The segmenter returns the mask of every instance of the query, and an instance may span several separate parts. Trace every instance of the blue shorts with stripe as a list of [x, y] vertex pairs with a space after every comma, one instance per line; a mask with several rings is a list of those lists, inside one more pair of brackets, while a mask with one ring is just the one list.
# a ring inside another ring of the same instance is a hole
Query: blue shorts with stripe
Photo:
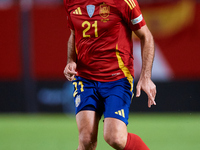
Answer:
[[79, 111], [86, 110], [90, 110], [98, 112], [100, 115], [104, 114], [104, 118], [116, 118], [123, 121], [127, 126], [128, 122], [129, 110], [133, 93], [133, 82], [134, 82], [133, 78], [130, 80], [126, 79], [128, 78], [123, 78], [119, 80], [110, 82], [101, 82], [90, 80], [77, 76], [76, 76], [73, 82], [74, 87], [74, 91], [73, 95], [76, 108], [76, 115]]

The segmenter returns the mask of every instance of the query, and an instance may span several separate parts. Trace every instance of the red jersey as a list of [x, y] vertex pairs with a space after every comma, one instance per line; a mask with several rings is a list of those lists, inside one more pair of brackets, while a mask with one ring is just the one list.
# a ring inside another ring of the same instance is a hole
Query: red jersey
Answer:
[[133, 58], [133, 52], [132, 31], [139, 29], [146, 24], [141, 13], [137, 0], [63, 0], [67, 11], [68, 19], [68, 24], [69, 28], [75, 31], [75, 42], [77, 57], [77, 75], [87, 79], [104, 82], [114, 81], [125, 77], [130, 78], [134, 77]]

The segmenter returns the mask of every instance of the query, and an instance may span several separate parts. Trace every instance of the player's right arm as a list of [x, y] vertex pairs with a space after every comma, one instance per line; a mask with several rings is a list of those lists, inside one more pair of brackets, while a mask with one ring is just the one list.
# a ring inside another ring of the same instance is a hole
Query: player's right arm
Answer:
[[67, 64], [64, 70], [64, 74], [69, 81], [72, 81], [74, 78], [77, 72], [76, 71], [76, 67], [77, 67], [76, 63], [76, 59], [75, 44], [75, 35], [74, 28], [72, 23], [71, 18], [69, 11], [68, 4], [69, 4], [69, 0], [64, 0], [64, 5], [66, 10], [67, 18], [67, 24], [70, 29], [71, 29], [71, 33], [68, 41], [68, 51], [67, 60]]
[[77, 65], [76, 63], [76, 59], [75, 44], [75, 35], [74, 30], [71, 30], [71, 32], [68, 42], [68, 53], [67, 64], [64, 70], [64, 74], [66, 78], [70, 81], [72, 81], [77, 73], [76, 70]]

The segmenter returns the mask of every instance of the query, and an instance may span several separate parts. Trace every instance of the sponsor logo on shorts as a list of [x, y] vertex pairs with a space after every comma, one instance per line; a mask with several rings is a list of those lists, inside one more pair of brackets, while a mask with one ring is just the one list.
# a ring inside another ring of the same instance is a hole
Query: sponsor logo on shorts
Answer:
[[117, 111], [116, 110], [115, 114], [119, 115], [125, 118], [125, 116], [124, 109], [122, 109]]
[[80, 95], [78, 95], [75, 100], [75, 106], [78, 107], [80, 105], [81, 101]]
[[134, 25], [140, 23], [143, 19], [142, 13], [140, 16], [136, 18], [131, 20], [132, 24]]

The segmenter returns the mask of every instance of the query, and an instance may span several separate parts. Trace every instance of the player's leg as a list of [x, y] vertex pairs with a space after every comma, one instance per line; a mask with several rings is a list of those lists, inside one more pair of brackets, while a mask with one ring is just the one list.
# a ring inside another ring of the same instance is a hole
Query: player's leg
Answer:
[[126, 145], [127, 137], [128, 133], [127, 132], [127, 128], [125, 123], [118, 119], [114, 118], [105, 118], [104, 123], [104, 138], [107, 143], [115, 149], [119, 150], [123, 150]]
[[132, 133], [128, 133], [126, 145], [124, 149], [122, 150], [150, 150], [140, 137], [137, 135]]
[[79, 134], [79, 143], [78, 150], [95, 150], [97, 143], [97, 136], [99, 120], [100, 120], [102, 113], [102, 111], [100, 111], [101, 105], [103, 105], [104, 104], [99, 101], [99, 96], [96, 91], [95, 86], [95, 81], [89, 80], [76, 76], [74, 82], [73, 80], [74, 90], [74, 100], [76, 108], [76, 120], [78, 128]]
[[95, 149], [97, 145], [97, 140], [98, 126], [100, 118], [100, 115], [94, 111], [84, 110], [85, 111], [81, 111], [76, 115], [76, 119], [79, 133], [79, 143], [78, 150], [95, 150]]
[[143, 141], [138, 135], [132, 133], [128, 133], [127, 130], [126, 124], [122, 121], [114, 118], [105, 118], [104, 125], [104, 138], [108, 144], [114, 148], [114, 149], [121, 150], [149, 150], [149, 149], [145, 143]]
[[[149, 149], [139, 136], [127, 132], [127, 128], [129, 111], [132, 95], [132, 87], [126, 78], [113, 82], [107, 83], [101, 86], [109, 86], [110, 88], [108, 93], [110, 93], [104, 95], [105, 99], [104, 106], [105, 104], [104, 119], [105, 117], [104, 126], [104, 137], [107, 143], [114, 148], [118, 150], [149, 150]], [[104, 93], [106, 93], [105, 90]]]

